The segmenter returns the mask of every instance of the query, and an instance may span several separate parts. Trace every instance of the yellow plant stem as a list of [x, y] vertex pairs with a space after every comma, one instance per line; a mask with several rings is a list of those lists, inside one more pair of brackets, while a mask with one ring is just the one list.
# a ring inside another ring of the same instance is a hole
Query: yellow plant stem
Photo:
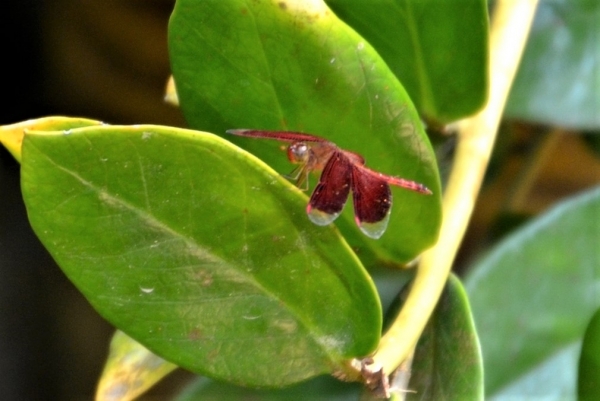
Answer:
[[488, 102], [485, 108], [475, 116], [459, 123], [458, 143], [454, 165], [444, 194], [443, 207], [444, 215], [438, 243], [423, 254], [410, 292], [399, 315], [380, 342], [379, 348], [373, 358], [374, 365], [381, 366], [386, 374], [393, 372], [412, 351], [433, 311], [445, 284], [453, 262], [467, 227], [486, 170], [505, 103], [519, 63], [534, 16], [537, 0], [497, 0], [491, 23], [490, 40], [490, 90]]

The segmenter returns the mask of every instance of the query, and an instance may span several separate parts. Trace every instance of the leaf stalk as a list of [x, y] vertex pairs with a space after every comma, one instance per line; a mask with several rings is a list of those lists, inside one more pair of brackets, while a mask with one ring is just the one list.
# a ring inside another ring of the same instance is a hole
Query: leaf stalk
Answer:
[[380, 365], [386, 374], [391, 374], [412, 352], [440, 297], [460, 245], [463, 238], [478, 195], [493, 147], [504, 107], [521, 58], [532, 23], [538, 0], [497, 0], [490, 26], [490, 85], [488, 102], [484, 109], [474, 116], [458, 123], [458, 144], [454, 163], [443, 198], [443, 218], [439, 240], [435, 246], [423, 253], [411, 290], [402, 309], [392, 325], [382, 338], [377, 351], [373, 357], [374, 363]]

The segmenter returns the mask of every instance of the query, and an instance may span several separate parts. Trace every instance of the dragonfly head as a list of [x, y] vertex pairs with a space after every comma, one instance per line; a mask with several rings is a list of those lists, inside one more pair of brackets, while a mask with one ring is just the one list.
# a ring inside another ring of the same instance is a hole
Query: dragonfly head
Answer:
[[309, 162], [310, 158], [310, 147], [306, 143], [302, 142], [293, 142], [288, 148], [287, 152], [288, 158], [292, 163], [299, 164], [305, 164]]

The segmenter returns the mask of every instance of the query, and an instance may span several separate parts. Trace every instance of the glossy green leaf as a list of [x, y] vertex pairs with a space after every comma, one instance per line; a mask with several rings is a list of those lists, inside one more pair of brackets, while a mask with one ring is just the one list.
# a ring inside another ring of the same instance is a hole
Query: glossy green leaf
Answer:
[[117, 331], [112, 338], [109, 355], [96, 390], [95, 401], [119, 401], [132, 400], [142, 394], [175, 369], [177, 366], [157, 356], [121, 331]]
[[357, 400], [362, 385], [355, 383], [345, 383], [330, 377], [324, 376], [280, 390], [260, 389], [250, 389], [222, 383], [202, 378], [196, 381], [186, 388], [174, 401], [249, 401], [312, 401], [316, 400], [343, 401]]
[[506, 107], [506, 116], [513, 118], [524, 119], [540, 123], [583, 129], [600, 129], [600, 3], [596, 0], [547, 0], [540, 2], [525, 52]]
[[[600, 304], [598, 290], [600, 283], [600, 254], [597, 249], [600, 242], [600, 188], [596, 188], [560, 204], [529, 223], [496, 246], [490, 253], [472, 266], [465, 282], [481, 344], [485, 368], [486, 393], [490, 396], [522, 378], [581, 340], [587, 323]], [[560, 380], [550, 380], [544, 386], [528, 387], [528, 393], [521, 396], [538, 397], [558, 393], [556, 386]], [[562, 358], [560, 364], [553, 371], [562, 371], [566, 365]], [[552, 370], [546, 366], [539, 374]], [[535, 383], [535, 375], [532, 375], [530, 383]], [[568, 354], [576, 356], [577, 352]]]
[[388, 0], [366, 1], [344, 0], [326, 0], [334, 11], [373, 45], [402, 83], [412, 98], [420, 114], [428, 121], [438, 124], [448, 123], [472, 114], [482, 107], [487, 100], [488, 82], [488, 29], [487, 2], [483, 0], [442, 1], [438, 0]]
[[413, 360], [411, 376], [408, 389], [415, 392], [408, 392], [406, 400], [483, 400], [483, 368], [479, 345], [466, 293], [459, 280], [453, 274], [449, 279], [433, 314], [418, 342]]
[[600, 309], [598, 309], [590, 321], [586, 330], [584, 338], [579, 361], [578, 378], [578, 392], [579, 400], [596, 400], [600, 399]]
[[[441, 217], [440, 187], [435, 158], [416, 111], [403, 87], [381, 58], [369, 44], [335, 16], [322, 1], [217, 0], [179, 0], [172, 15], [169, 28], [169, 43], [172, 68], [182, 109], [191, 127], [219, 133], [232, 128], [280, 129], [307, 132], [326, 137], [343, 148], [359, 152], [366, 158], [368, 166], [387, 174], [400, 176], [421, 182], [433, 190], [434, 196], [426, 196], [399, 189], [393, 189], [394, 201], [390, 223], [386, 233], [378, 240], [370, 240], [355, 227], [351, 205], [346, 206], [344, 216], [336, 221], [352, 247], [360, 253], [363, 260], [370, 255], [397, 262], [409, 261], [436, 241]], [[283, 175], [293, 170], [275, 141], [227, 137], [255, 153]]]
[[32, 227], [60, 266], [95, 308], [114, 325], [158, 355], [189, 370], [221, 379], [251, 385], [281, 386], [338, 369], [347, 358], [363, 356], [374, 350], [381, 331], [381, 310], [374, 287], [366, 272], [334, 227], [321, 228], [311, 224], [303, 213], [304, 195], [258, 159], [216, 136], [201, 132], [154, 126], [117, 127], [101, 126], [58, 132], [33, 132], [26, 135], [23, 146], [22, 183], [24, 197]]

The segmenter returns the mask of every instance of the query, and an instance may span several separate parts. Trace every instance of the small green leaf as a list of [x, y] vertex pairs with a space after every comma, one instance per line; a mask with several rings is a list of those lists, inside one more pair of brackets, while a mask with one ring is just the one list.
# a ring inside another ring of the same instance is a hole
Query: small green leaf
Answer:
[[305, 196], [261, 161], [224, 140], [208, 133], [154, 126], [99, 126], [60, 132], [28, 132], [23, 143], [22, 183], [23, 194], [32, 226], [54, 259], [102, 316], [156, 354], [191, 371], [234, 382], [258, 386], [280, 386], [339, 369], [348, 358], [368, 355], [378, 343], [381, 327], [381, 310], [374, 286], [367, 273], [335, 228], [320, 228], [307, 221], [304, 211]]
[[379, 0], [374, 2], [346, 0], [326, 0], [334, 11], [373, 45], [408, 91], [421, 115], [428, 121], [444, 124], [472, 114], [484, 105], [487, 98], [488, 76], [488, 29], [487, 2], [483, 0], [463, 0], [459, 3], [439, 0]]
[[[412, 259], [435, 242], [441, 219], [440, 184], [434, 155], [417, 113], [405, 90], [386, 64], [366, 41], [336, 17], [323, 1], [215, 0], [181, 0], [176, 3], [169, 25], [169, 43], [172, 68], [183, 113], [192, 127], [219, 133], [235, 128], [278, 129], [307, 132], [328, 138], [343, 148], [361, 153], [366, 159], [369, 167], [386, 174], [400, 176], [423, 183], [434, 192], [434, 196], [425, 196], [401, 189], [393, 189], [394, 204], [388, 229], [380, 240], [372, 240], [363, 235], [355, 225], [351, 206], [347, 204], [343, 217], [335, 220], [353, 248], [360, 252], [363, 260], [370, 256], [397, 262], [405, 262]], [[239, 138], [228, 138], [250, 150], [282, 174], [287, 174], [292, 168], [274, 141]]]
[[483, 366], [477, 336], [471, 315], [468, 298], [460, 282], [455, 276], [451, 275], [436, 308], [427, 325], [418, 343], [413, 361], [411, 378], [409, 383], [407, 396], [407, 400], [438, 400], [442, 399], [455, 400], [483, 400]]
[[[600, 213], [600, 187], [563, 202], [517, 231], [497, 246], [485, 257], [473, 265], [465, 281], [480, 339], [485, 367], [486, 393], [491, 395], [514, 382], [581, 339], [587, 323], [594, 312], [600, 305], [597, 289], [600, 284], [600, 255], [597, 250], [600, 239], [600, 228], [598, 217]], [[542, 388], [530, 388], [532, 397], [558, 393], [555, 386], [559, 381], [550, 381]]]
[[600, 399], [600, 308], [596, 312], [589, 323], [585, 333], [579, 361], [578, 388], [578, 392], [579, 400], [596, 400]]
[[122, 332], [118, 330], [113, 336], [110, 347], [110, 352], [96, 391], [96, 401], [119, 401], [132, 400], [146, 391], [175, 369], [177, 366], [157, 356]]
[[505, 112], [508, 117], [528, 120], [549, 125], [556, 125], [582, 129], [600, 129], [600, 3], [596, 0], [553, 0], [540, 2], [524, 55], [509, 97]]

